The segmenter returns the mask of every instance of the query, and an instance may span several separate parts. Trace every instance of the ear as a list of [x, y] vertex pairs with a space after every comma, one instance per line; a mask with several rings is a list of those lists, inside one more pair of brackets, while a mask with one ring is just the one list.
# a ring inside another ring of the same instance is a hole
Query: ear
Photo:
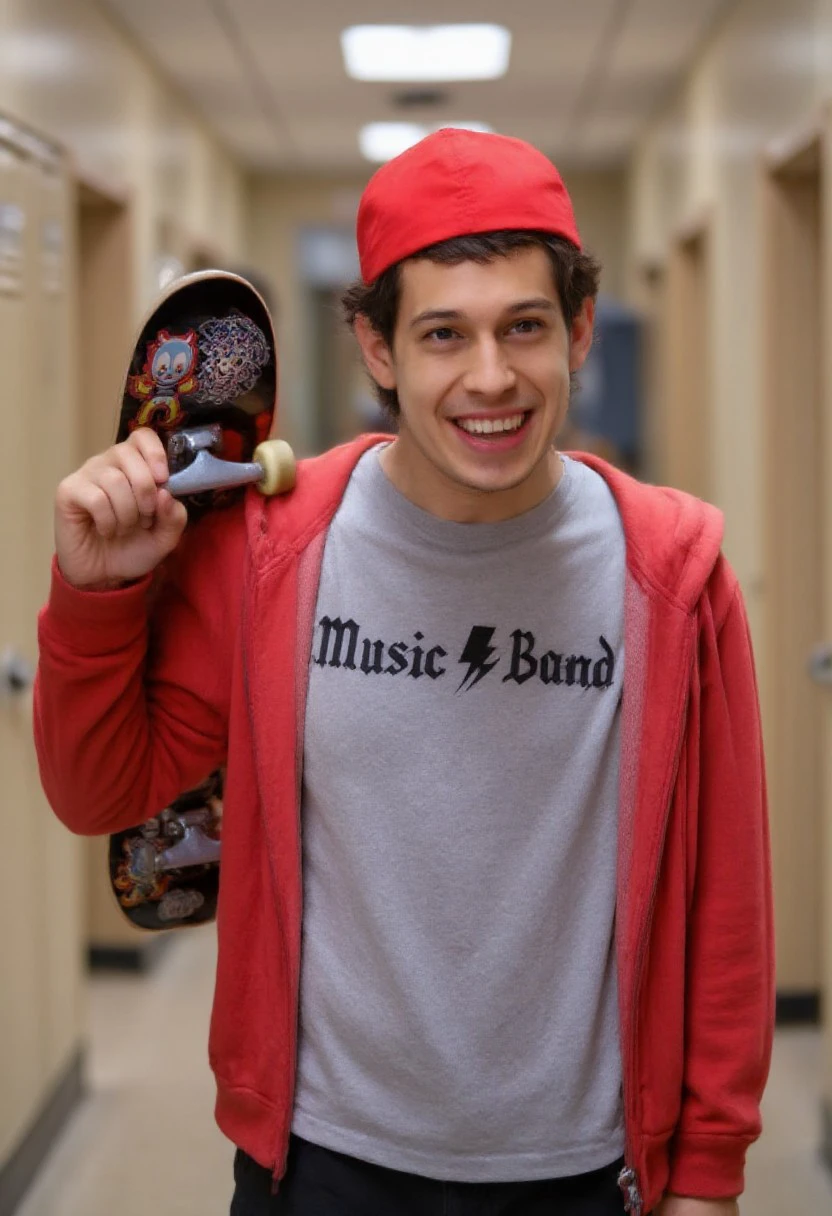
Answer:
[[595, 302], [593, 298], [587, 297], [583, 302], [581, 307], [572, 324], [570, 332], [570, 372], [577, 372], [583, 365], [591, 348], [594, 332], [595, 310]]
[[354, 332], [359, 345], [366, 368], [374, 381], [381, 387], [387, 389], [396, 389], [395, 364], [392, 351], [380, 333], [374, 329], [365, 314], [357, 313], [354, 323]]

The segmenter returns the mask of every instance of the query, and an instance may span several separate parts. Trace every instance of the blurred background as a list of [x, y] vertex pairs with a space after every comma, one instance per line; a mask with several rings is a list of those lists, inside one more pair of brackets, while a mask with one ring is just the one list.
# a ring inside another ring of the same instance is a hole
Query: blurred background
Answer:
[[[362, 0], [6, 0], [0, 7], [0, 409], [2, 419], [0, 659], [0, 1216], [84, 1216], [227, 1212], [232, 1150], [214, 1128], [206, 1043], [214, 959], [213, 928], [143, 938], [119, 919], [105, 879], [104, 842], [75, 840], [51, 816], [39, 788], [31, 740], [31, 669], [36, 657], [35, 618], [48, 584], [53, 490], [60, 478], [110, 441], [133, 328], [160, 288], [186, 270], [218, 265], [251, 275], [267, 295], [276, 319], [281, 362], [279, 432], [305, 455], [378, 424], [377, 410], [336, 303], [358, 268], [352, 230], [361, 189], [377, 165], [432, 129], [474, 124], [530, 140], [556, 161], [571, 192], [585, 243], [605, 264], [598, 339], [562, 443], [597, 451], [647, 479], [685, 488], [718, 504], [727, 515], [726, 551], [741, 579], [753, 630], [766, 732], [776, 886], [779, 1026], [764, 1138], [752, 1151], [744, 1216], [832, 1211], [832, 952], [832, 158], [832, 0], [529, 0], [521, 6], [486, 0]], [[442, 22], [469, 26], [443, 42]]]

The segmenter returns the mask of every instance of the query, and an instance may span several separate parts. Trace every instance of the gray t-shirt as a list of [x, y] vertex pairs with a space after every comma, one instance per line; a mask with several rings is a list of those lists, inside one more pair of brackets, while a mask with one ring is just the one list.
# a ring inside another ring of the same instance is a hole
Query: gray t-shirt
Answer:
[[303, 826], [304, 906], [298, 1082], [293, 1130], [305, 1139], [364, 1160], [438, 1179], [465, 1181], [530, 1180], [583, 1173], [621, 1156], [624, 1143], [613, 940], [625, 549], [619, 514], [605, 481], [588, 467], [566, 458], [559, 487], [533, 511], [499, 524], [464, 525], [438, 519], [409, 502], [387, 481], [374, 448], [358, 464], [327, 537], [317, 606], [305, 731]]

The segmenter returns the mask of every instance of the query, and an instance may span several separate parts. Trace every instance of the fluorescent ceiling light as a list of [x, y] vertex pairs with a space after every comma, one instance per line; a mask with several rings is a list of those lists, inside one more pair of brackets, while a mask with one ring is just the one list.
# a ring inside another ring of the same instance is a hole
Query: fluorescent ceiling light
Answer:
[[2, 75], [25, 81], [51, 81], [68, 78], [74, 69], [78, 71], [80, 64], [78, 53], [69, 36], [44, 32], [29, 31], [25, 32], [4, 32], [0, 46], [0, 68]]
[[362, 155], [370, 161], [381, 163], [391, 159], [416, 143], [427, 133], [427, 129], [417, 124], [392, 122], [379, 122], [366, 125], [360, 131], [359, 142]]
[[350, 76], [363, 81], [402, 81], [419, 82], [497, 79], [507, 71], [511, 45], [511, 33], [499, 24], [465, 24], [421, 26], [367, 25], [350, 27], [342, 32], [341, 41], [346, 70]]
[[430, 125], [396, 122], [375, 122], [362, 127], [359, 137], [360, 149], [365, 158], [376, 163], [382, 163], [400, 154], [434, 131], [447, 127], [453, 127], [484, 132], [489, 132], [493, 129], [485, 124], [473, 122], [445, 123]]

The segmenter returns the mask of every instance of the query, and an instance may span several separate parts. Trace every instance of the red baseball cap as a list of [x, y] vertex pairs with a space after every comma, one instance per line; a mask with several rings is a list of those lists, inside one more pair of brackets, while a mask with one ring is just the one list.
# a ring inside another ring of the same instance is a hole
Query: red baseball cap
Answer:
[[362, 279], [369, 284], [392, 265], [429, 246], [452, 237], [502, 230], [537, 230], [564, 237], [580, 248], [581, 243], [570, 198], [559, 172], [544, 154], [525, 141], [505, 136], [446, 127], [430, 135], [381, 167], [372, 177], [363, 194], [357, 215], [357, 239]]

